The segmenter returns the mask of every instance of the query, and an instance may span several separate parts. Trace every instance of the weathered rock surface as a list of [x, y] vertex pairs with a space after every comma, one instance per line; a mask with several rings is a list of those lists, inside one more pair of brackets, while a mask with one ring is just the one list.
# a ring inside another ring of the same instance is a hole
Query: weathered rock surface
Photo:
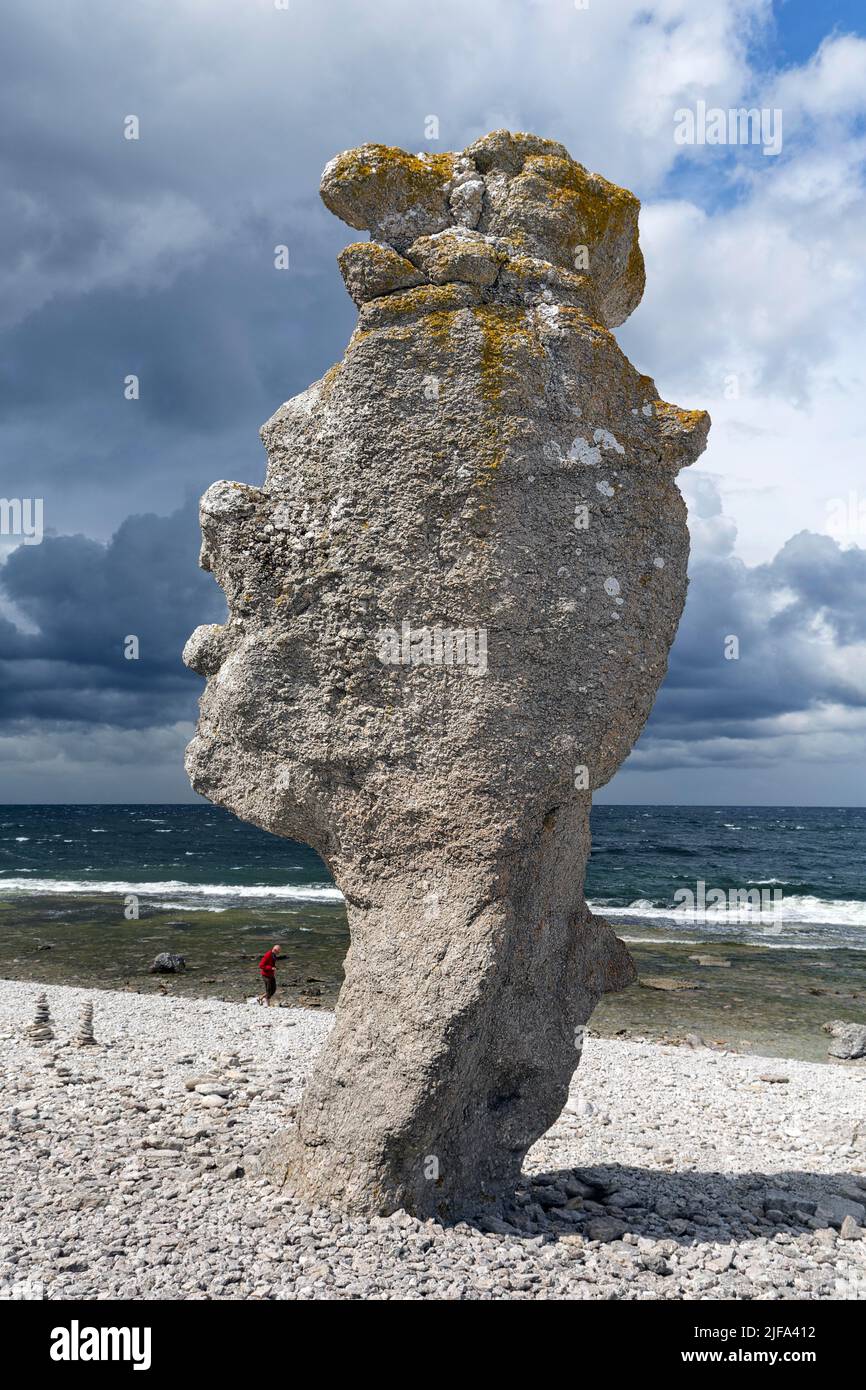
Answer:
[[352, 243], [339, 254], [338, 261], [348, 292], [357, 305], [397, 290], [411, 288], [423, 283], [424, 277], [410, 261], [393, 250], [374, 241]]
[[[638, 304], [644, 281], [634, 197], [584, 169], [552, 142], [499, 130], [458, 155], [423, 157], [370, 145], [332, 159], [321, 180], [324, 202], [351, 226], [369, 230], [380, 249], [341, 257], [346, 283], [362, 310], [344, 359], [263, 426], [269, 466], [263, 488], [219, 481], [202, 498], [203, 561], [227, 594], [228, 624], [193, 633], [184, 657], [209, 678], [187, 766], [197, 791], [265, 829], [313, 844], [345, 893], [352, 939], [337, 1020], [278, 1158], [290, 1191], [364, 1211], [448, 1214], [512, 1187], [527, 1149], [563, 1110], [585, 1023], [602, 992], [629, 984], [634, 971], [624, 947], [583, 901], [591, 794], [620, 766], [645, 722], [663, 675], [685, 595], [688, 535], [675, 473], [703, 451], [709, 418], [660, 402], [653, 382], [629, 365], [609, 331]], [[413, 266], [423, 283], [399, 287]]]
[[824, 1025], [824, 1030], [832, 1036], [828, 1048], [828, 1054], [843, 1059], [851, 1060], [866, 1057], [866, 1026], [846, 1021], [835, 1020]]
[[186, 966], [185, 957], [176, 953], [162, 952], [157, 955], [149, 968], [149, 973], [159, 974], [184, 972]]

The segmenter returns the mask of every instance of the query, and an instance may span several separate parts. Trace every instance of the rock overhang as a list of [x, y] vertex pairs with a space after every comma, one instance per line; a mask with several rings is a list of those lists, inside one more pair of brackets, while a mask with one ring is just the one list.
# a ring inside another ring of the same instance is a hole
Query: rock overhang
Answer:
[[[341, 269], [356, 303], [391, 291], [374, 282], [359, 284], [358, 263], [391, 255], [415, 265], [429, 283], [463, 282], [491, 286], [505, 269], [519, 279], [527, 261], [551, 268], [548, 289], [568, 288], [562, 276], [576, 273], [584, 279], [584, 295], [606, 327], [618, 327], [640, 302], [646, 276], [638, 239], [639, 202], [630, 192], [585, 169], [557, 142], [500, 130], [478, 139], [461, 154], [413, 154], [391, 146], [368, 144], [344, 152], [329, 162], [322, 175], [320, 194], [327, 207], [352, 227], [369, 231], [377, 252], [342, 253]], [[543, 291], [529, 287], [523, 292], [528, 303]]]

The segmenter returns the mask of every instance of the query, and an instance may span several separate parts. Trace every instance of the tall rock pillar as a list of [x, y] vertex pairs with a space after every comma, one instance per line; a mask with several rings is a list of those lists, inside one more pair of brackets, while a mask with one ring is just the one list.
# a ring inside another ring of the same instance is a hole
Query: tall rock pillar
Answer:
[[349, 245], [338, 260], [360, 316], [342, 361], [263, 426], [269, 468], [262, 488], [216, 482], [202, 498], [203, 559], [228, 597], [227, 625], [196, 629], [184, 658], [208, 679], [187, 766], [196, 791], [271, 832], [308, 842], [325, 858], [346, 898], [351, 942], [334, 1028], [275, 1160], [294, 1192], [353, 1210], [449, 1215], [493, 1199], [515, 1180], [528, 1147], [555, 1121], [566, 1099], [584, 1025], [602, 993], [628, 985], [634, 970], [625, 948], [583, 900], [591, 797], [624, 760], [644, 724], [663, 676], [685, 595], [689, 533], [675, 474], [703, 451], [709, 417], [659, 401], [653, 382], [630, 366], [611, 332], [639, 302], [644, 282], [635, 197], [575, 163], [561, 144], [498, 130], [458, 154], [419, 156], [373, 144], [338, 155], [324, 170], [321, 193], [330, 210], [372, 238]]

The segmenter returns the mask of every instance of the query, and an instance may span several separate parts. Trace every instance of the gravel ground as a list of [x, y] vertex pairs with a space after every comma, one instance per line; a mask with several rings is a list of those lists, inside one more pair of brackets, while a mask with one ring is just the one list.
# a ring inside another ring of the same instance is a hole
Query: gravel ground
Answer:
[[[866, 1062], [820, 1065], [629, 1041], [588, 1040], [565, 1113], [528, 1156], [524, 1183], [500, 1213], [447, 1227], [406, 1216], [360, 1220], [295, 1203], [256, 1173], [257, 1159], [272, 1129], [285, 1123], [332, 1018], [330, 1014], [57, 987], [48, 990], [56, 1041], [37, 1047], [23, 1035], [35, 1011], [36, 985], [0, 981], [0, 1051], [3, 1079], [0, 1127], [0, 1296], [8, 1298], [295, 1298], [864, 1299], [866, 1288]], [[83, 1003], [93, 1003], [97, 1048], [71, 1045]]]

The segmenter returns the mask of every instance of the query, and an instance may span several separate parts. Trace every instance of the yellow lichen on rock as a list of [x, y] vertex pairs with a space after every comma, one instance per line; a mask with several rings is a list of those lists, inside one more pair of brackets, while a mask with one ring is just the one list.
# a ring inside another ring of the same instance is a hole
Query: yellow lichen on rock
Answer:
[[506, 305], [484, 305], [472, 310], [473, 317], [480, 334], [479, 370], [480, 378], [479, 391], [482, 399], [489, 404], [500, 400], [507, 375], [519, 375], [523, 365], [517, 355], [520, 348], [533, 353], [540, 353], [542, 349], [528, 322], [525, 310]]
[[[560, 285], [567, 303], [584, 296], [607, 327], [619, 325], [640, 301], [645, 275], [637, 234], [639, 202], [630, 192], [583, 168], [560, 143], [527, 134], [497, 130], [473, 143], [461, 154], [415, 154], [383, 144], [367, 144], [334, 157], [324, 170], [320, 192], [327, 206], [351, 226], [368, 229], [381, 248], [364, 252], [353, 246], [340, 259], [350, 292], [359, 304], [412, 282], [403, 260], [407, 255], [423, 278], [438, 284], [461, 282], [487, 287], [495, 283], [503, 260], [510, 259], [516, 277], [523, 255], [568, 275], [579, 271], [586, 278], [582, 287]], [[543, 286], [529, 286], [528, 295], [543, 294]]]
[[683, 458], [692, 463], [704, 451], [711, 422], [708, 412], [701, 410], [688, 410], [657, 399], [653, 403], [653, 411], [659, 423], [658, 437], [664, 459], [675, 461], [677, 469], [683, 467]]
[[416, 236], [442, 229], [449, 221], [446, 188], [453, 172], [454, 156], [449, 153], [416, 156], [398, 148], [379, 144], [367, 144], [342, 153], [329, 162], [323, 173], [320, 192], [327, 207], [351, 226], [371, 231], [377, 239], [405, 243], [415, 237], [400, 234], [401, 224], [406, 220]]
[[357, 305], [389, 293], [421, 284], [424, 278], [414, 265], [389, 246], [374, 241], [352, 243], [340, 252], [337, 259], [347, 290]]
[[323, 402], [326, 402], [341, 372], [343, 365], [342, 360], [330, 367], [321, 379], [321, 398]]
[[365, 304], [361, 309], [360, 320], [365, 330], [423, 318], [427, 320], [436, 315], [449, 314], [480, 303], [482, 293], [478, 288], [465, 284], [452, 283], [444, 285], [425, 284], [408, 290], [395, 293]]

